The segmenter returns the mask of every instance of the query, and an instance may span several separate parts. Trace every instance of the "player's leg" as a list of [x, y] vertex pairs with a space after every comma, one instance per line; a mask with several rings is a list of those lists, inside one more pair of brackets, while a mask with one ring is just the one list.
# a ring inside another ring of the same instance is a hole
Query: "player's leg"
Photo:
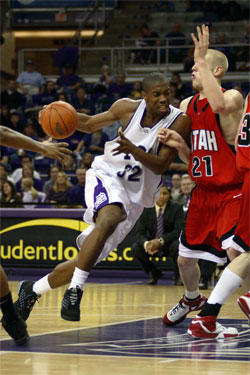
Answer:
[[231, 337], [237, 336], [239, 332], [234, 328], [226, 328], [217, 323], [216, 320], [222, 306], [228, 297], [242, 284], [243, 280], [249, 272], [250, 262], [250, 253], [242, 253], [239, 257], [235, 258], [224, 270], [218, 282], [209, 297], [207, 302], [199, 314], [192, 322], [188, 330], [189, 335], [200, 338]]
[[9, 287], [7, 278], [5, 273], [2, 267], [0, 265], [0, 307], [3, 315], [1, 321], [3, 327], [6, 331], [13, 339], [17, 345], [23, 345], [27, 343], [29, 336], [26, 328], [26, 324], [21, 318], [16, 311], [12, 300], [12, 296]]
[[117, 226], [121, 221], [123, 214], [122, 206], [117, 204], [111, 204], [103, 207], [98, 211], [95, 226], [88, 236], [87, 235], [81, 247], [72, 279], [68, 289], [66, 291], [62, 302], [61, 315], [63, 319], [73, 321], [80, 321], [80, 304], [82, 296], [82, 292], [83, 286], [87, 279], [90, 271], [99, 257], [107, 240], [115, 230]]

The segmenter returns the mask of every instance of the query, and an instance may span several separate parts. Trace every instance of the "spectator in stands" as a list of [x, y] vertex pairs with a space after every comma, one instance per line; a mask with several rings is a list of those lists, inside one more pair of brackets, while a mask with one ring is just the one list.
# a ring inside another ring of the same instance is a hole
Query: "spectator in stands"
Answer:
[[183, 72], [187, 73], [192, 71], [192, 68], [194, 64], [194, 55], [193, 57], [194, 52], [194, 48], [192, 47], [190, 48], [189, 48], [186, 55], [183, 60], [184, 66]]
[[81, 86], [82, 82], [81, 78], [73, 72], [73, 67], [69, 64], [65, 64], [62, 70], [62, 73], [57, 80], [57, 88], [58, 88], [64, 91], [68, 96], [70, 101], [71, 101], [71, 97], [77, 89]]
[[[140, 32], [142, 36], [143, 41], [147, 44], [145, 45], [150, 47], [154, 45], [156, 39], [159, 39], [159, 35], [155, 32], [150, 30], [147, 24], [142, 24], [140, 28]], [[152, 50], [150, 49], [145, 49], [141, 50], [141, 63], [150, 63], [150, 59], [152, 55]]]
[[7, 180], [12, 182], [13, 184], [14, 182], [14, 180], [9, 176], [7, 167], [5, 163], [1, 162], [0, 163], [0, 178], [3, 180]]
[[145, 61], [143, 60], [144, 56], [144, 54], [148, 55], [148, 49], [146, 53], [141, 47], [145, 47], [148, 45], [146, 40], [143, 38], [143, 34], [140, 30], [138, 33], [137, 39], [136, 37], [135, 42], [136, 49], [133, 49], [130, 53], [129, 63], [132, 64], [144, 63]]
[[108, 92], [109, 93], [114, 96], [115, 99], [124, 98], [124, 97], [128, 97], [129, 93], [131, 90], [131, 85], [127, 83], [126, 82], [126, 77], [124, 73], [119, 73], [115, 81], [112, 83], [110, 85]]
[[236, 60], [239, 61], [243, 62], [243, 63], [239, 68], [240, 71], [248, 71], [249, 69], [250, 53], [249, 49], [250, 39], [250, 25], [249, 22], [246, 26], [244, 35], [242, 37], [240, 40], [240, 43], [245, 44], [247, 45], [243, 47], [237, 48], [236, 53]]
[[42, 191], [43, 183], [41, 179], [39, 178], [35, 178], [34, 175], [34, 169], [32, 165], [30, 164], [25, 164], [22, 169], [22, 175], [20, 179], [15, 184], [17, 192], [21, 192], [21, 187], [22, 179], [28, 177], [26, 178], [31, 178], [33, 181], [33, 185], [36, 190], [41, 191]]
[[89, 152], [93, 154], [95, 156], [103, 154], [105, 142], [109, 141], [109, 139], [106, 133], [101, 129], [95, 132], [90, 134], [90, 133], [84, 135], [84, 138], [85, 152]]
[[75, 160], [73, 156], [72, 155], [68, 155], [67, 159], [65, 159], [63, 163], [62, 170], [66, 173], [69, 178], [71, 183], [73, 184], [77, 183], [77, 181], [75, 175], [75, 168], [76, 170]]
[[1, 208], [2, 207], [22, 207], [21, 197], [16, 191], [14, 184], [10, 181], [6, 180], [2, 185]]
[[181, 176], [178, 174], [173, 174], [171, 179], [171, 183], [172, 187], [171, 188], [171, 196], [172, 200], [177, 201], [178, 201], [179, 197], [181, 194]]
[[128, 96], [128, 97], [132, 99], [137, 100], [142, 98], [142, 85], [141, 81], [136, 81], [133, 85], [133, 87]]
[[86, 113], [84, 114], [92, 115], [94, 112], [94, 107], [92, 103], [88, 98], [85, 90], [83, 87], [79, 87], [76, 92], [76, 93], [72, 95], [72, 104], [77, 111], [81, 113]]
[[63, 91], [58, 93], [57, 92], [57, 96], [56, 100], [60, 101], [64, 101], [70, 103], [71, 103], [71, 100], [69, 95], [68, 95]]
[[7, 105], [10, 110], [13, 109], [17, 111], [22, 111], [22, 106], [24, 105], [25, 99], [23, 95], [16, 90], [16, 82], [14, 79], [10, 79], [7, 84], [7, 88], [6, 89], [2, 91], [0, 101], [2, 106], [3, 105]]
[[56, 181], [52, 188], [49, 191], [46, 197], [46, 202], [55, 205], [55, 207], [65, 206], [67, 203], [68, 194], [70, 189], [72, 185], [69, 180], [67, 174], [63, 171], [59, 171], [57, 175]]
[[[26, 208], [30, 208], [28, 209], [34, 208], [45, 201], [46, 195], [45, 193], [36, 190], [33, 185], [33, 179], [28, 177], [23, 177], [21, 183], [22, 199], [23, 207]], [[34, 203], [35, 204], [30, 204], [30, 203]]]
[[50, 176], [49, 180], [44, 183], [43, 188], [43, 192], [47, 195], [49, 191], [54, 185], [56, 181], [57, 176], [60, 169], [59, 168], [57, 165], [51, 165], [50, 170]]
[[151, 274], [151, 278], [148, 284], [153, 285], [157, 284], [158, 279], [162, 277], [162, 273], [150, 259], [150, 256], [170, 256], [174, 262], [175, 284], [179, 283], [179, 277], [178, 264], [177, 266], [179, 236], [184, 224], [184, 218], [182, 209], [180, 205], [170, 199], [170, 192], [167, 187], [163, 185], [160, 190], [160, 195], [153, 208], [145, 208], [141, 216], [138, 221], [136, 229], [137, 237], [137, 241], [131, 246], [135, 257], [138, 260], [145, 272]]
[[5, 126], [10, 127], [11, 123], [10, 118], [10, 112], [9, 107], [5, 104], [1, 104], [1, 118], [0, 116], [1, 125]]
[[[228, 66], [228, 71], [236, 71], [236, 66], [234, 54], [232, 52], [231, 48], [226, 39], [226, 34], [223, 32], [219, 32], [216, 37], [215, 44], [215, 46], [216, 50], [220, 51], [226, 55], [228, 59], [229, 67]], [[218, 44], [221, 45], [225, 45], [223, 46], [218, 46]]]
[[87, 170], [88, 169], [91, 167], [94, 157], [90, 152], [86, 152], [85, 154], [84, 152], [82, 159], [80, 163], [80, 167], [81, 167]]
[[173, 46], [176, 48], [171, 48], [169, 51], [169, 61], [172, 63], [177, 63], [182, 62], [183, 59], [186, 53], [186, 52], [185, 48], [178, 48], [178, 46], [181, 46], [186, 44], [186, 38], [185, 34], [181, 31], [182, 27], [180, 23], [175, 23], [171, 32], [166, 34], [166, 36], [169, 46]]
[[[14, 183], [15, 183], [22, 178], [22, 170], [25, 165], [31, 165], [32, 167], [32, 158], [27, 154], [23, 154], [19, 157], [21, 158], [21, 168], [18, 168], [12, 173], [11, 177], [14, 181]], [[38, 172], [36, 171], [34, 171], [34, 176], [36, 179], [40, 179], [40, 176]]]
[[154, 5], [153, 11], [158, 12], [162, 12], [171, 13], [175, 11], [175, 7], [173, 1], [163, 0], [161, 1], [156, 1]]
[[184, 216], [186, 218], [191, 197], [191, 193], [195, 185], [194, 181], [191, 178], [189, 174], [183, 174], [181, 178], [181, 193], [177, 199], [177, 202], [181, 204], [183, 208]]
[[85, 197], [85, 184], [86, 170], [83, 168], [77, 168], [76, 173], [77, 180], [77, 184], [71, 187], [67, 198], [67, 202], [69, 206], [76, 208], [82, 208], [82, 207], [86, 208]]
[[113, 78], [110, 73], [110, 67], [107, 65], [103, 65], [101, 68], [101, 76], [99, 77], [99, 81], [98, 83], [102, 85], [107, 89], [108, 89], [113, 80]]
[[48, 80], [46, 84], [44, 92], [33, 96], [33, 102], [35, 106], [42, 106], [50, 104], [52, 102], [57, 100], [57, 93], [55, 88], [55, 84], [52, 80]]
[[187, 95], [186, 89], [183, 83], [179, 74], [174, 72], [171, 78], [171, 82], [169, 83], [173, 83], [176, 86], [175, 97], [180, 100], [183, 100]]
[[22, 122], [20, 114], [15, 110], [11, 110], [10, 113], [10, 122], [9, 127], [14, 130], [19, 132], [23, 133], [23, 122]]
[[162, 49], [162, 40], [159, 38], [157, 38], [154, 42], [152, 46], [153, 47], [157, 47], [159, 48], [155, 49], [152, 48], [151, 52], [149, 56], [149, 60], [148, 62], [153, 64], [162, 63], [160, 64], [165, 63], [166, 59], [166, 51], [163, 47]]
[[26, 70], [20, 73], [17, 79], [18, 87], [21, 92], [27, 97], [29, 102], [31, 100], [31, 96], [34, 95], [38, 94], [41, 90], [41, 88], [45, 86], [45, 80], [43, 76], [39, 72], [35, 71], [35, 68], [34, 63], [32, 59], [28, 59], [26, 62]]

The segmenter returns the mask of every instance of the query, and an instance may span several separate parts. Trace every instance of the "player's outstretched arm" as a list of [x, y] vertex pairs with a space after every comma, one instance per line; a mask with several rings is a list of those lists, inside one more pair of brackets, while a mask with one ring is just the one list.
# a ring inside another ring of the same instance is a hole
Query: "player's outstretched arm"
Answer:
[[71, 151], [67, 149], [68, 143], [54, 143], [50, 140], [42, 142], [36, 141], [18, 132], [4, 126], [0, 126], [0, 144], [4, 146], [12, 147], [18, 149], [23, 149], [35, 152], [38, 152], [49, 158], [58, 159], [56, 160], [63, 161]]
[[163, 128], [161, 128], [158, 133], [158, 140], [167, 146], [171, 147], [176, 149], [180, 158], [183, 162], [188, 164], [189, 162], [191, 150], [190, 149], [180, 134], [179, 134], [174, 130]]
[[138, 99], [137, 101], [126, 98], [122, 98], [124, 99], [120, 99], [113, 103], [109, 110], [95, 115], [90, 116], [82, 113], [78, 113], [79, 119], [77, 130], [87, 133], [92, 133], [98, 130], [111, 125], [116, 121], [120, 120], [124, 120], [130, 112], [132, 116], [132, 114], [138, 105]]

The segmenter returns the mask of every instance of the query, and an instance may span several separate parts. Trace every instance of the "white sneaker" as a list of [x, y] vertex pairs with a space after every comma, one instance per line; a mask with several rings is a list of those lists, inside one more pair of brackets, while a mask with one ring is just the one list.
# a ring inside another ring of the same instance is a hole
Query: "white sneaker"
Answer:
[[237, 303], [238, 301], [239, 306], [243, 312], [244, 312], [248, 319], [249, 325], [250, 323], [250, 292], [248, 292], [248, 293], [238, 298]]
[[202, 308], [205, 304], [207, 300], [208, 299], [204, 296], [200, 296], [196, 299], [192, 301], [187, 301], [185, 297], [186, 296], [183, 296], [177, 305], [172, 308], [169, 312], [167, 312], [163, 318], [163, 323], [167, 325], [171, 325], [176, 324], [184, 320], [186, 316], [189, 312], [194, 311], [201, 310]]
[[216, 317], [214, 316], [203, 316], [205, 317], [196, 316], [196, 318], [192, 320], [192, 321], [187, 332], [192, 337], [205, 339], [210, 338], [222, 339], [236, 337], [238, 336], [238, 332], [236, 328], [230, 327], [225, 327], [216, 321]]

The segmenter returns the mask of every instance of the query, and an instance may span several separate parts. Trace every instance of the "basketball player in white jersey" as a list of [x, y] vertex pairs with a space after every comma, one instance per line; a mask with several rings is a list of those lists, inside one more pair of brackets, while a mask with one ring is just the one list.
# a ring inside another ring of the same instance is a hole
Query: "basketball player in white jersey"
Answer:
[[62, 304], [61, 315], [63, 319], [74, 321], [80, 321], [80, 304], [83, 286], [93, 266], [109, 255], [126, 236], [133, 227], [140, 216], [144, 208], [154, 206], [161, 184], [161, 176], [167, 169], [175, 156], [176, 151], [164, 145], [160, 145], [157, 136], [159, 128], [170, 128], [175, 130], [179, 133], [189, 142], [190, 125], [191, 125], [189, 117], [169, 104], [170, 98], [170, 90], [168, 81], [164, 75], [159, 73], [152, 73], [143, 80], [143, 100], [121, 99], [115, 102], [108, 111], [92, 116], [80, 113], [78, 130], [91, 133], [110, 125], [116, 121], [120, 120], [124, 126], [118, 130], [119, 136], [105, 145], [104, 155], [96, 157], [91, 167], [87, 172], [86, 176], [85, 199], [88, 206], [83, 219], [91, 225], [77, 237], [77, 244], [80, 251], [77, 259], [60, 264], [48, 275], [36, 282], [24, 281], [19, 288], [19, 299], [16, 305], [22, 317], [26, 320], [35, 302], [40, 295], [49, 290], [70, 282], [69, 288], [65, 293]]

